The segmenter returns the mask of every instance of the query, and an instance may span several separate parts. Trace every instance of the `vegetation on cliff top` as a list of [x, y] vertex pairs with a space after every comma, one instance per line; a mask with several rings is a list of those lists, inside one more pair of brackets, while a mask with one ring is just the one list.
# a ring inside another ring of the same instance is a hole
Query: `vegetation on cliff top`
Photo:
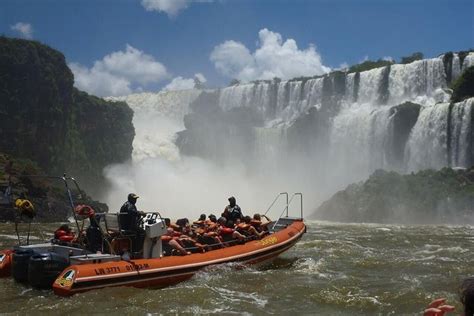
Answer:
[[468, 98], [474, 97], [474, 66], [470, 66], [470, 67], [466, 69], [458, 79], [454, 81], [451, 87], [453, 91], [451, 98], [451, 102], [459, 102], [464, 100]]
[[445, 168], [438, 171], [432, 170], [426, 170], [406, 175], [380, 170], [375, 171], [366, 181], [350, 185], [344, 190], [338, 192], [320, 206], [313, 215], [314, 218], [347, 222], [409, 223], [474, 223], [474, 168], [467, 170], [457, 170]]

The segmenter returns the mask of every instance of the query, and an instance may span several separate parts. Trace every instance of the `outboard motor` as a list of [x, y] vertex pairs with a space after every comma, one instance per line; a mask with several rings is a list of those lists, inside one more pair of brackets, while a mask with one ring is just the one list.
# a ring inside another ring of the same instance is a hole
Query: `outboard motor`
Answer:
[[26, 249], [16, 248], [12, 256], [12, 275], [16, 282], [28, 282], [28, 268], [30, 257], [35, 254], [34, 249]]
[[59, 275], [69, 264], [69, 259], [66, 257], [61, 255], [54, 252], [49, 252], [45, 253], [41, 253], [32, 255], [29, 260], [28, 273], [28, 278], [29, 284], [33, 287], [41, 289], [47, 289], [51, 288], [55, 280]]

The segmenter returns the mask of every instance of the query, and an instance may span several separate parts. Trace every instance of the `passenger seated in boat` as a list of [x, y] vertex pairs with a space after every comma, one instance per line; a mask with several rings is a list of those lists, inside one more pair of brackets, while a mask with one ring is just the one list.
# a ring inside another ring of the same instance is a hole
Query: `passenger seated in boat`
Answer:
[[198, 220], [193, 222], [193, 224], [199, 227], [202, 227], [206, 225], [206, 216], [205, 214], [201, 214]]
[[54, 239], [65, 242], [71, 242], [74, 240], [75, 236], [75, 235], [70, 228], [68, 224], [62, 224], [54, 233]]
[[260, 238], [267, 233], [264, 231], [259, 232], [255, 227], [250, 224], [252, 220], [250, 216], [245, 216], [242, 223], [240, 223], [236, 225], [237, 229], [238, 232], [246, 236], [254, 236], [258, 238]]
[[182, 234], [178, 239], [178, 241], [184, 248], [189, 250], [194, 253], [197, 252], [205, 252], [205, 246], [200, 243], [196, 240], [187, 235]]
[[221, 216], [225, 217], [228, 221], [229, 220], [235, 221], [237, 219], [242, 219], [243, 215], [241, 209], [236, 203], [236, 199], [232, 196], [233, 197], [228, 198], [229, 204], [225, 209]]
[[174, 237], [175, 231], [171, 228], [167, 228], [167, 232], [165, 235], [161, 236], [161, 239], [163, 247], [165, 253], [169, 255], [171, 254], [174, 249], [178, 254], [183, 255], [187, 255], [188, 253], [181, 245], [178, 241], [178, 237]]
[[172, 228], [174, 231], [179, 232], [180, 228], [179, 226], [174, 223], [171, 222], [170, 218], [166, 218], [164, 219], [165, 221], [165, 225], [170, 228]]
[[[261, 216], [261, 215], [257, 213], [258, 214], [254, 214], [253, 218], [250, 223], [258, 232], [267, 231], [268, 231], [268, 227], [267, 227], [270, 222], [269, 218], [264, 215]], [[265, 221], [262, 221], [262, 216], [265, 217]]]
[[239, 240], [241, 241], [245, 239], [245, 236], [238, 232], [234, 229], [234, 222], [231, 220], [227, 220], [223, 217], [220, 217], [218, 221], [220, 225], [218, 232], [224, 242], [228, 242], [232, 240]]
[[189, 225], [189, 220], [186, 218], [181, 218], [176, 221], [176, 225], [179, 227], [178, 230], [179, 232], [183, 233], [187, 225], [188, 227]]

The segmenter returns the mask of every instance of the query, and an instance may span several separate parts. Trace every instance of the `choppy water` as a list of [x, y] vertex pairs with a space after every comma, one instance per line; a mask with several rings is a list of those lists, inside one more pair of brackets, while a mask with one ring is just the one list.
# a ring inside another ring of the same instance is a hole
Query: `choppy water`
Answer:
[[[21, 314], [44, 313], [78, 314], [104, 313], [172, 315], [176, 314], [263, 315], [333, 315], [418, 314], [431, 299], [444, 296], [460, 310], [457, 289], [462, 279], [474, 273], [474, 227], [448, 226], [412, 226], [345, 224], [310, 222], [307, 235], [294, 248], [275, 261], [273, 265], [258, 269], [249, 268], [237, 269], [231, 265], [222, 265], [206, 269], [188, 281], [178, 285], [159, 290], [124, 288], [112, 288], [93, 291], [68, 298], [56, 297], [51, 291], [37, 291], [16, 283], [10, 279], [0, 279], [0, 312]], [[7, 248], [15, 243], [12, 226], [0, 223], [0, 248]], [[55, 224], [47, 228], [52, 231]]]

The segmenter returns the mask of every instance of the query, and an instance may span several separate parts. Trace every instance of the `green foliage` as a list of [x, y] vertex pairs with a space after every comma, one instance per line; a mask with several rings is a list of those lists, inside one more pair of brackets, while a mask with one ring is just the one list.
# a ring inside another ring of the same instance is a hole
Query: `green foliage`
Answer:
[[316, 212], [318, 218], [343, 221], [366, 222], [430, 223], [450, 223], [462, 221], [463, 219], [472, 217], [472, 206], [474, 202], [474, 169], [466, 170], [454, 170], [447, 167], [438, 171], [432, 170], [426, 170], [406, 175], [380, 170], [375, 171], [365, 182], [350, 185], [344, 190], [337, 193], [329, 200], [323, 203]]
[[418, 60], [422, 60], [424, 57], [423, 53], [419, 52], [416, 52], [409, 56], [401, 57], [401, 64], [407, 64]]
[[387, 60], [380, 59], [376, 61], [372, 61], [368, 60], [363, 62], [362, 63], [351, 66], [348, 71], [349, 73], [366, 71], [369, 70], [376, 68], [388, 66], [393, 64], [395, 62]]
[[451, 102], [459, 102], [464, 100], [468, 98], [474, 97], [474, 66], [470, 66], [472, 67], [467, 68], [458, 79], [454, 81], [451, 87], [453, 91], [451, 98]]
[[85, 184], [100, 187], [103, 182], [102, 169], [108, 164], [121, 162], [129, 159], [131, 155], [134, 130], [132, 123], [133, 112], [124, 102], [114, 103], [92, 96], [73, 88], [74, 77], [61, 53], [36, 41], [0, 37], [0, 119], [2, 123], [0, 127], [0, 150], [16, 157], [27, 157], [36, 162], [46, 173], [62, 174], [66, 172], [74, 175]]

